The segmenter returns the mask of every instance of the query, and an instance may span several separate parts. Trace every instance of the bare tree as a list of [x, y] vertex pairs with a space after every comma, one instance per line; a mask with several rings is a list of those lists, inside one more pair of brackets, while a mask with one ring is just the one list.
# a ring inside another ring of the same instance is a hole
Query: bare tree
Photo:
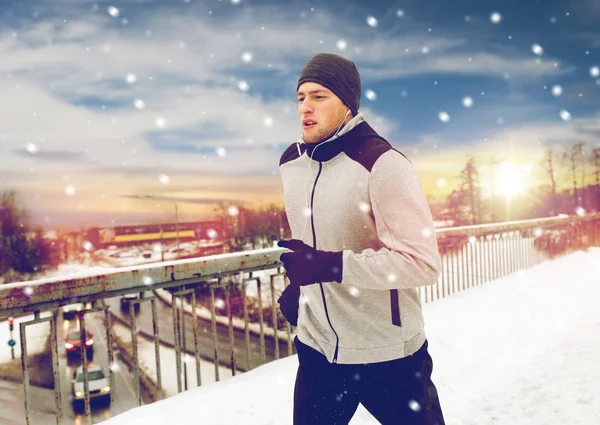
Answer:
[[550, 180], [551, 192], [550, 197], [550, 215], [556, 215], [556, 183], [554, 167], [554, 161], [553, 163], [554, 156], [552, 148], [546, 148], [544, 159], [542, 161], [542, 166], [544, 169]]
[[600, 148], [593, 148], [591, 157], [590, 161], [595, 168], [596, 183], [595, 192], [595, 209], [600, 208]]
[[576, 174], [577, 168], [577, 160], [583, 156], [583, 149], [584, 143], [577, 143], [572, 146], [570, 151], [563, 153], [562, 157], [563, 161], [567, 161], [570, 162], [573, 179], [573, 202], [575, 207], [578, 205], [580, 200], [577, 191], [577, 178]]
[[478, 224], [482, 222], [481, 211], [481, 206], [479, 178], [479, 174], [477, 169], [476, 158], [471, 155], [460, 174], [461, 178], [461, 190], [466, 192], [470, 202], [471, 220], [471, 224]]

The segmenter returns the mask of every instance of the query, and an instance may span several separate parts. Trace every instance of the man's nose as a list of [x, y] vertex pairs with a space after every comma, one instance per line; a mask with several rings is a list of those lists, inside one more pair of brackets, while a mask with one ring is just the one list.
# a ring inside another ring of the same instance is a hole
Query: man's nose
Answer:
[[302, 114], [310, 112], [314, 111], [313, 110], [312, 104], [306, 99], [302, 100], [304, 101], [299, 102], [299, 112]]

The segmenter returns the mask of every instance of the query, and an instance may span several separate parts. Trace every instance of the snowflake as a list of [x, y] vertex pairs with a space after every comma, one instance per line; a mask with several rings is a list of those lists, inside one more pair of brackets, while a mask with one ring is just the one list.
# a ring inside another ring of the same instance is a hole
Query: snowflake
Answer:
[[405, 13], [402, 9], [398, 9], [396, 12], [396, 14], [398, 17], [402, 17], [406, 14]]
[[94, 248], [93, 244], [89, 241], [84, 241], [82, 247], [83, 245], [83, 249], [89, 252], [93, 250]]
[[216, 149], [216, 151], [217, 155], [221, 157], [225, 157], [227, 154], [226, 148], [220, 147]]
[[469, 239], [469, 243], [474, 244], [477, 242], [477, 237], [473, 236], [470, 236]]
[[72, 196], [75, 195], [76, 191], [75, 187], [71, 185], [69, 185], [65, 188], [65, 192], [68, 196]]
[[440, 178], [436, 181], [436, 185], [440, 188], [441, 188], [445, 187], [446, 183], [446, 180], [444, 178]]
[[143, 110], [145, 107], [145, 103], [143, 100], [139, 99], [135, 99], [134, 102], [134, 104], [135, 108], [139, 110]]
[[228, 209], [228, 214], [233, 217], [233, 216], [237, 216], [239, 213], [239, 211], [237, 207], [235, 206], [230, 206]]
[[359, 209], [364, 213], [368, 213], [371, 209], [368, 203], [364, 202], [360, 202], [359, 205]]
[[263, 122], [266, 127], [272, 127], [274, 123], [273, 118], [271, 117], [265, 117]]
[[120, 14], [120, 13], [119, 9], [114, 6], [109, 6], [107, 9], [108, 14], [112, 17], [115, 18], [119, 16]]
[[473, 104], [473, 100], [471, 97], [467, 96], [462, 99], [462, 103], [465, 108], [470, 108]]
[[249, 84], [245, 81], [242, 80], [238, 82], [238, 87], [240, 90], [245, 92], [249, 90]]
[[133, 84], [137, 82], [137, 77], [136, 75], [132, 73], [128, 73], [125, 78], [127, 83], [129, 84]]
[[532, 50], [534, 54], [540, 56], [542, 55], [544, 51], [542, 47], [538, 44], [533, 44], [531, 47]]
[[581, 217], [585, 216], [586, 212], [584, 208], [580, 206], [576, 208], [576, 214]]
[[33, 293], [34, 291], [32, 287], [27, 287], [23, 289], [23, 293], [28, 297], [30, 297]]
[[562, 87], [559, 85], [554, 85], [552, 88], [552, 94], [557, 97], [562, 95], [563, 91]]
[[252, 61], [253, 59], [253, 54], [250, 52], [244, 52], [241, 57], [242, 61], [246, 63], [248, 63]]
[[347, 42], [343, 39], [341, 39], [337, 41], [336, 46], [338, 49], [342, 51], [346, 49], [347, 47]]
[[215, 306], [220, 309], [221, 309], [225, 308], [226, 304], [224, 300], [219, 298], [218, 297], [215, 301]]
[[162, 117], [158, 117], [155, 122], [156, 122], [157, 127], [162, 128], [164, 128], [166, 124], [166, 122], [165, 118]]
[[540, 227], [536, 227], [538, 228], [535, 228], [533, 233], [535, 237], [539, 237], [542, 236], [543, 232], [543, 231]]
[[377, 19], [376, 18], [372, 16], [368, 16], [366, 19], [367, 24], [372, 27], [377, 27], [378, 23]]
[[590, 75], [594, 78], [596, 78], [600, 76], [600, 68], [597, 66], [592, 66], [589, 71]]
[[214, 239], [217, 238], [218, 234], [218, 232], [214, 229], [208, 229], [207, 231], [207, 235], [210, 239]]
[[373, 101], [377, 99], [377, 94], [372, 90], [368, 89], [365, 91], [365, 95], [369, 100]]
[[142, 278], [142, 282], [143, 284], [148, 286], [153, 284], [154, 282], [153, 278], [151, 276], [147, 276], [147, 275]]
[[449, 114], [443, 111], [441, 112], [439, 112], [438, 117], [442, 122], [446, 123], [450, 121], [450, 117]]
[[168, 175], [164, 174], [160, 174], [159, 177], [158, 176], [160, 182], [164, 184], [169, 184], [170, 182], [170, 177]]
[[415, 400], [410, 400], [408, 404], [410, 409], [416, 412], [419, 412], [421, 409], [421, 405]]
[[559, 114], [562, 120], [563, 119], [565, 121], [569, 121], [571, 118], [571, 114], [566, 110], [561, 110]]
[[501, 14], [497, 12], [493, 12], [490, 16], [490, 19], [492, 23], [497, 24], [501, 22], [502, 18]]
[[31, 154], [34, 154], [38, 152], [38, 149], [36, 145], [32, 143], [28, 143], [26, 146], [26, 150]]
[[422, 236], [426, 238], [428, 238], [432, 236], [433, 232], [431, 229], [427, 228], [426, 228], [422, 230]]

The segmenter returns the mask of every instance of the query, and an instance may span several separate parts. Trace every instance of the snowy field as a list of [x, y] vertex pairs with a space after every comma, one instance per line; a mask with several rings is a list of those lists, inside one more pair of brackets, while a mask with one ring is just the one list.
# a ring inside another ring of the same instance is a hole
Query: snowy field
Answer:
[[[554, 424], [585, 425], [597, 423], [600, 416], [600, 399], [595, 396], [600, 380], [600, 317], [596, 303], [600, 296], [600, 249], [595, 248], [585, 252], [578, 252], [452, 296], [424, 306], [430, 349], [434, 362], [433, 380], [437, 385], [447, 425], [537, 425]], [[293, 356], [265, 365], [245, 374], [189, 391], [159, 402], [132, 410], [103, 423], [109, 425], [150, 425], [182, 423], [265, 425], [284, 425], [292, 423], [292, 400], [297, 357]], [[376, 421], [361, 407], [351, 421], [350, 425], [376, 425]]]

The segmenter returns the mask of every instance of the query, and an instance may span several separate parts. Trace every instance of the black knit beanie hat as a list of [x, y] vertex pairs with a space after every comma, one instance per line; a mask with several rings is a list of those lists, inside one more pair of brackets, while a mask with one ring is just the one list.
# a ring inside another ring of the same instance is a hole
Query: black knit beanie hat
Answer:
[[305, 82], [312, 82], [317, 83], [327, 88], [337, 95], [341, 100], [351, 111], [355, 116], [359, 108], [361, 96], [361, 81], [359, 73], [355, 64], [351, 61], [338, 55], [325, 53], [319, 53], [312, 57], [306, 64], [303, 69], [298, 82], [297, 89]]

